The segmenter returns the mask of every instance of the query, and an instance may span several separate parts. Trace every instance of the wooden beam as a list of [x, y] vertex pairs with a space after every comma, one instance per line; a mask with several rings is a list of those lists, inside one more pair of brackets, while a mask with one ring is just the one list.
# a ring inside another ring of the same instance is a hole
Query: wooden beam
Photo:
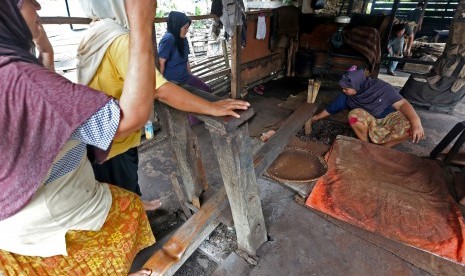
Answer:
[[250, 9], [273, 9], [278, 8], [283, 6], [287, 6], [288, 5], [280, 1], [272, 1], [260, 2], [254, 1], [252, 2], [247, 2], [247, 8]]
[[184, 196], [184, 194], [180, 185], [177, 179], [176, 174], [174, 171], [170, 176], [171, 183], [179, 202], [180, 206], [187, 218], [189, 218], [193, 215], [192, 214], [188, 207], [187, 209], [186, 203], [186, 200]]
[[240, 125], [236, 130], [225, 135], [217, 132], [215, 128], [207, 123], [206, 125], [212, 139], [213, 146], [220, 166], [220, 169], [229, 201], [236, 230], [238, 248], [252, 256], [255, 256], [258, 249], [267, 239], [267, 234], [254, 170], [252, 161], [251, 150], [251, 143], [247, 124]]
[[295, 135], [299, 129], [303, 126], [305, 122], [309, 120], [316, 111], [317, 107], [317, 104], [304, 103], [301, 107], [294, 112], [282, 125], [276, 132], [256, 153], [253, 161], [255, 169], [255, 174], [258, 178], [263, 172], [276, 158], [282, 151], [291, 137]]
[[[256, 184], [256, 176], [260, 175], [261, 168], [253, 170], [252, 158], [250, 154], [250, 142], [247, 125], [241, 125], [235, 132], [231, 132], [227, 135], [221, 135], [216, 127], [206, 124], [211, 134], [212, 140], [219, 162], [225, 185], [206, 202], [188, 221], [184, 223], [168, 241], [147, 261], [143, 267], [152, 269], [155, 275], [173, 275], [182, 265], [203, 241], [215, 228], [218, 224], [218, 219], [228, 205], [227, 196], [230, 202], [238, 239], [239, 249], [253, 255], [261, 244], [267, 240], [266, 231]], [[267, 155], [262, 152], [275, 147], [283, 148], [288, 143], [288, 139], [301, 127], [306, 118], [302, 113], [308, 114], [310, 117], [316, 110], [316, 104], [305, 104], [295, 112], [257, 153], [253, 159], [262, 161], [253, 164], [265, 168], [275, 159], [279, 152], [275, 151]]]
[[228, 51], [226, 43], [226, 40], [224, 39], [222, 39], [221, 42], [223, 53], [223, 54], [225, 65], [228, 68], [230, 68], [229, 57]]
[[430, 65], [432, 65], [436, 62], [434, 61], [422, 60], [418, 59], [408, 58], [390, 57], [384, 57], [383, 60], [398, 61], [402, 61], [406, 63], [419, 64]]
[[245, 63], [241, 64], [241, 70], [252, 67], [254, 67], [263, 63], [273, 60], [275, 57], [280, 55], [280, 53], [274, 53], [270, 55], [262, 58]]
[[[85, 17], [40, 17], [41, 23], [44, 24], [90, 24], [92, 21], [92, 19]], [[189, 16], [187, 17], [194, 21], [197, 20], [202, 20], [218, 18], [218, 16], [211, 14], [207, 15], [205, 15]], [[158, 17], [154, 19], [155, 24], [156, 23], [160, 23], [167, 22], [167, 17], [159, 18]]]
[[89, 24], [93, 21], [92, 20], [88, 18], [78, 17], [40, 17], [40, 20], [42, 24]]
[[145, 263], [143, 267], [151, 269], [155, 275], [173, 275], [182, 265], [185, 261], [211, 233], [215, 229], [218, 224], [217, 218], [228, 205], [224, 186], [194, 214], [188, 221], [184, 223], [168, 241]]
[[207, 184], [206, 177], [199, 151], [197, 137], [193, 132], [189, 124], [187, 117], [187, 113], [180, 111], [163, 104], [156, 102], [157, 106], [157, 112], [160, 116], [160, 120], [162, 123], [164, 128], [168, 130], [168, 134], [173, 149], [184, 188], [189, 202], [197, 204], [199, 201], [199, 196]]
[[223, 69], [215, 73], [203, 76], [201, 78], [204, 82], [207, 81], [214, 79], [221, 76], [229, 76], [231, 73], [231, 69], [227, 68], [225, 69]]
[[242, 26], [236, 25], [234, 28], [234, 34], [231, 41], [231, 54], [232, 58], [231, 65], [231, 98], [235, 99], [239, 99], [241, 95], [240, 74], [241, 50], [241, 40]]
[[[188, 16], [188, 18], [194, 21], [197, 20], [202, 20], [209, 19], [218, 18], [218, 16], [213, 14], [207, 14], [209, 15], [204, 15]], [[166, 22], [168, 21], [168, 17], [165, 17], [161, 18], [157, 17], [156, 19], [155, 17], [155, 23], [161, 23]]]

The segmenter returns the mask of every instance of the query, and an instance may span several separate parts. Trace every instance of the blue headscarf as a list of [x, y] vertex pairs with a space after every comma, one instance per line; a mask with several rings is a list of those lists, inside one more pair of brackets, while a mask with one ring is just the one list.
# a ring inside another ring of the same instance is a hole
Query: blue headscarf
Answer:
[[40, 64], [39, 60], [31, 53], [34, 46], [32, 39], [32, 35], [19, 9], [22, 3], [22, 0], [4, 0], [0, 6], [0, 56], [8, 56], [10, 61], [19, 60], [27, 62]]
[[181, 12], [173, 11], [169, 13], [167, 25], [167, 31], [173, 35], [175, 39], [175, 44], [180, 54], [180, 55], [184, 57], [184, 39], [186, 38], [181, 38], [180, 35], [180, 31], [183, 26], [188, 23], [191, 24], [191, 20], [183, 13]]

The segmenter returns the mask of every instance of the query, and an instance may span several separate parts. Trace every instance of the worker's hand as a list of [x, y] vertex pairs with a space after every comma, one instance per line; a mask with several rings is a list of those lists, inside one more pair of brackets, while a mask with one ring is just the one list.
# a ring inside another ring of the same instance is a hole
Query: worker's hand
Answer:
[[47, 68], [53, 71], [54, 71], [54, 53], [53, 48], [43, 27], [41, 23], [39, 27], [41, 31], [38, 37], [33, 37], [33, 41], [36, 47], [39, 52], [39, 58], [43, 65]]
[[325, 110], [327, 109], [325, 109], [320, 112], [312, 116], [311, 121], [314, 122], [318, 120], [323, 119], [331, 115]]
[[407, 49], [404, 51], [404, 56], [409, 57], [413, 56], [412, 55], [412, 54], [411, 50]]
[[230, 99], [224, 99], [226, 100], [221, 100], [216, 102], [212, 102], [212, 114], [210, 115], [217, 116], [228, 116], [226, 115], [232, 116], [240, 119], [240, 115], [233, 110], [246, 110], [250, 107], [250, 103], [246, 102], [246, 101]]
[[424, 138], [424, 130], [420, 122], [416, 124], [412, 124], [411, 132], [412, 134], [412, 142], [417, 143]]
[[151, 269], [143, 268], [143, 269], [133, 273], [128, 274], [128, 276], [150, 276], [154, 275], [154, 274]]
[[156, 12], [157, 0], [125, 0], [125, 6], [131, 30], [137, 32], [142, 31], [147, 28], [151, 30], [154, 23]]

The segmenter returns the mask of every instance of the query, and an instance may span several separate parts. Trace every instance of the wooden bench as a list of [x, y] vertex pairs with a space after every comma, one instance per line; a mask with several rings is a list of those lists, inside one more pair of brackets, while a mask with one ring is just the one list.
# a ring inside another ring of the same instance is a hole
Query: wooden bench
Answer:
[[[317, 105], [305, 103], [284, 122], [282, 126], [255, 155], [251, 156], [247, 121], [253, 114], [252, 108], [241, 113], [241, 119], [229, 117], [213, 117], [201, 115], [196, 117], [205, 122], [206, 127], [210, 134], [212, 146], [217, 157], [224, 185], [185, 222], [152, 256], [143, 266], [151, 269], [158, 275], [173, 275], [197, 248], [203, 240], [207, 238], [217, 225], [220, 215], [227, 210], [228, 200], [231, 210], [237, 237], [238, 249], [243, 254], [256, 258], [256, 250], [267, 240], [267, 236], [260, 201], [256, 184], [256, 180], [274, 160], [286, 145], [290, 139], [316, 111]], [[160, 119], [168, 133], [178, 164], [186, 194], [184, 203], [180, 201], [180, 205], [189, 206], [196, 201], [204, 186], [203, 180], [198, 174], [198, 159], [201, 155], [191, 149], [199, 148], [197, 137], [190, 127], [185, 113], [174, 109], [158, 102], [157, 107], [162, 110]], [[218, 100], [217, 96], [192, 88], [188, 88], [191, 92], [209, 100]]]

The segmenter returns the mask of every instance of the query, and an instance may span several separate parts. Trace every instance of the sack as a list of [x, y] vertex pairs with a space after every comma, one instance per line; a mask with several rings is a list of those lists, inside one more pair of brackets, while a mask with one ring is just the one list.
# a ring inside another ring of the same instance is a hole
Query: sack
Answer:
[[312, 9], [317, 10], [323, 9], [324, 8], [326, 4], [326, 0], [311, 0], [311, 5]]
[[451, 89], [456, 80], [454, 77], [442, 77], [441, 80], [433, 85], [427, 82], [428, 75], [424, 75], [412, 74], [407, 81], [401, 90], [400, 93], [406, 100], [415, 105], [424, 107], [432, 111], [450, 114], [453, 114], [454, 108], [465, 96], [465, 86], [453, 93]]

